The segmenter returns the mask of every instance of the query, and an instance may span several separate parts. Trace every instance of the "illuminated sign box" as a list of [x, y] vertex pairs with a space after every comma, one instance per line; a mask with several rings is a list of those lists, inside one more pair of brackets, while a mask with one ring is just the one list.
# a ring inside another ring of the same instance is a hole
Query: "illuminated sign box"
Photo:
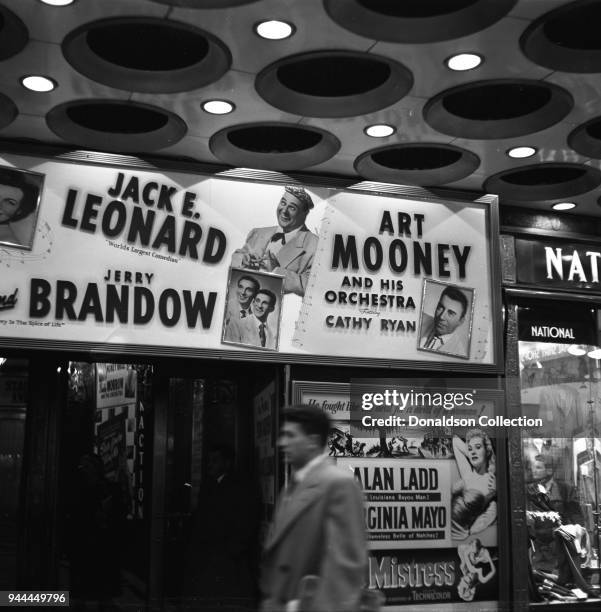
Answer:
[[43, 179], [30, 250], [0, 242], [1, 295], [7, 308], [0, 311], [1, 344], [12, 346], [174, 356], [211, 356], [281, 362], [400, 366], [445, 370], [498, 372], [502, 368], [498, 268], [498, 227], [496, 198], [487, 195], [475, 201], [433, 199], [420, 190], [400, 188], [391, 193], [295, 184], [290, 188], [280, 179], [272, 181], [85, 165], [5, 155], [3, 163]]

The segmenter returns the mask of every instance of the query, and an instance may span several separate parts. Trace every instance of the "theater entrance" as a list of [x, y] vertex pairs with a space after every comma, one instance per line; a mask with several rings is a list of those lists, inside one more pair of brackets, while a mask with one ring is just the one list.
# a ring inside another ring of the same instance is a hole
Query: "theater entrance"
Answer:
[[154, 364], [69, 362], [67, 378], [68, 398], [60, 419], [58, 495], [59, 586], [71, 591], [75, 604], [117, 605], [125, 609], [147, 607], [158, 610], [255, 610], [258, 594], [258, 563], [261, 537], [272, 514], [277, 486], [277, 457], [275, 439], [280, 367], [231, 363], [162, 361]]

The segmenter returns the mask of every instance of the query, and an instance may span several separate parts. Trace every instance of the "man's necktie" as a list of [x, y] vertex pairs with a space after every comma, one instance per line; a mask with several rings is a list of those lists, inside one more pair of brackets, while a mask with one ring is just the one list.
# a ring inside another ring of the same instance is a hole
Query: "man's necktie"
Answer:
[[281, 242], [282, 246], [286, 244], [285, 237], [285, 233], [283, 232], [276, 232], [271, 238], [270, 242]]
[[240, 312], [240, 316], [241, 318], [245, 318], [247, 315], [247, 313], [245, 309], [241, 309]]
[[442, 346], [443, 342], [441, 337], [433, 334], [427, 342], [425, 348], [429, 349], [436, 350]]
[[266, 341], [265, 324], [261, 323], [259, 326], [259, 336], [262, 348], [266, 346]]

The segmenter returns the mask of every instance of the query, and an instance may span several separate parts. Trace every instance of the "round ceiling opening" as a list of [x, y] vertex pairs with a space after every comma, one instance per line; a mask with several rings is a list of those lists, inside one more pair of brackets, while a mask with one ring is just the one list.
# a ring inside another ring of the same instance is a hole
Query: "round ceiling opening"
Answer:
[[372, 54], [348, 51], [319, 51], [284, 58], [264, 69], [256, 78], [255, 86], [258, 92], [267, 102], [284, 111], [304, 116], [317, 117], [346, 117], [369, 113], [387, 107], [401, 99], [412, 88], [413, 80], [411, 72], [401, 64], [389, 58]]
[[358, 4], [368, 10], [390, 17], [419, 18], [431, 17], [449, 14], [458, 11], [475, 4], [479, 0], [404, 0], [400, 1], [382, 0], [357, 0]]
[[301, 128], [289, 127], [281, 127], [257, 126], [255, 127], [241, 128], [228, 133], [227, 138], [237, 148], [251, 152], [266, 153], [287, 153], [307, 150], [317, 146], [323, 137], [320, 133]]
[[97, 103], [85, 103], [66, 108], [67, 115], [72, 122], [84, 128], [101, 132], [124, 134], [142, 134], [159, 130], [167, 124], [169, 118], [161, 111], [125, 104], [114, 103], [109, 105], [105, 103], [99, 102]]
[[388, 146], [369, 151], [359, 156], [355, 162], [355, 168], [360, 175], [369, 180], [427, 186], [434, 186], [441, 185], [462, 179], [474, 172], [480, 164], [479, 158], [475, 154], [451, 145], [437, 144], [404, 144]]
[[6, 7], [0, 5], [0, 60], [5, 60], [15, 55], [24, 49], [29, 39], [28, 31], [22, 20]]
[[483, 121], [511, 119], [533, 113], [543, 108], [551, 100], [551, 91], [544, 86], [532, 84], [494, 83], [460, 90], [454, 93], [448, 93], [443, 99], [444, 108], [451, 114], [468, 119]]
[[372, 158], [376, 163], [389, 168], [403, 170], [428, 170], [441, 168], [453, 164], [459, 160], [462, 155], [459, 151], [437, 147], [427, 147], [418, 146], [414, 147], [397, 147], [372, 154]]
[[573, 106], [573, 99], [568, 92], [552, 84], [540, 81], [514, 80], [490, 80], [471, 83], [450, 89], [433, 97], [424, 107], [424, 119], [434, 128], [446, 134], [462, 138], [485, 139], [508, 138], [533, 133], [551, 126], [560, 121], [569, 113]]
[[177, 7], [199, 9], [225, 8], [229, 7], [238, 6], [246, 4], [250, 4], [258, 0], [151, 0], [154, 2], [171, 6]]
[[6, 127], [11, 124], [18, 114], [18, 110], [16, 106], [12, 100], [3, 94], [0, 93], [0, 129]]
[[520, 168], [502, 172], [491, 177], [485, 182], [485, 190], [499, 195], [503, 204], [503, 199], [521, 202], [562, 199], [581, 194], [597, 188], [601, 183], [601, 172], [593, 167], [575, 164], [545, 163]]
[[582, 50], [601, 50], [601, 39], [599, 35], [599, 24], [601, 20], [601, 2], [592, 3], [566, 7], [565, 10], [550, 15], [544, 20], [542, 25], [544, 34], [550, 43], [563, 47]]
[[[88, 45], [92, 52], [106, 61], [128, 69], [158, 71], [182, 69], [201, 62], [207, 55], [209, 47], [208, 41], [200, 33], [154, 23], [118, 23], [90, 29], [86, 36]], [[161, 45], [156, 44], [160, 39]]]
[[280, 123], [260, 123], [232, 126], [219, 131], [210, 139], [210, 148], [214, 155], [223, 162], [233, 166], [251, 167], [278, 171], [299, 169], [318, 164], [330, 159], [340, 148], [340, 142], [330, 133], [315, 127], [293, 125]]
[[89, 78], [115, 88], [148, 93], [171, 93], [195, 89], [215, 81], [228, 71], [231, 61], [231, 56], [226, 46], [214, 36], [187, 24], [165, 19], [128, 17], [107, 19], [88, 23], [72, 32], [65, 38], [62, 45], [65, 58], [78, 71]]
[[120, 152], [140, 152], [151, 151], [175, 144], [185, 136], [187, 130], [186, 125], [178, 116], [163, 109], [145, 104], [131, 102], [98, 100], [82, 100], [63, 104], [54, 108], [47, 114], [46, 119], [49, 128], [66, 142], [93, 149]]
[[594, 119], [591, 123], [587, 125], [586, 130], [587, 134], [592, 138], [597, 139], [601, 139], [601, 119]]
[[518, 0], [324, 0], [326, 11], [335, 22], [346, 29], [362, 36], [376, 40], [403, 43], [425, 43], [448, 40], [476, 33], [488, 27], [506, 15]]
[[282, 66], [277, 69], [277, 77], [283, 85], [293, 91], [310, 96], [331, 97], [343, 97], [363, 94], [382, 86], [390, 78], [391, 70], [390, 65], [369, 57], [337, 56], [325, 56], [299, 60]]
[[568, 138], [568, 143], [575, 151], [584, 156], [597, 159], [601, 159], [601, 117], [596, 117], [579, 126], [572, 131]]
[[531, 60], [543, 66], [560, 71], [582, 73], [601, 72], [601, 37], [599, 37], [599, 24], [601, 20], [601, 3], [597, 0], [583, 0], [578, 2], [573, 2], [549, 12], [533, 22], [525, 31], [520, 41], [523, 52]]
[[586, 174], [586, 170], [580, 167], [563, 167], [559, 166], [553, 167], [540, 166], [513, 172], [506, 175], [502, 178], [503, 181], [512, 185], [525, 186], [557, 185], [567, 183], [578, 180]]

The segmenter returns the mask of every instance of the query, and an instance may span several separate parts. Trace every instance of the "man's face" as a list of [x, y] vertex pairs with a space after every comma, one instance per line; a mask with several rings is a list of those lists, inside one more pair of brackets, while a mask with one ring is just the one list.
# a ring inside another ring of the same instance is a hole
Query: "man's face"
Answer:
[[462, 313], [463, 308], [461, 302], [451, 299], [447, 295], [443, 295], [440, 300], [435, 311], [434, 324], [435, 330], [437, 335], [444, 335], [452, 333], [463, 321], [464, 317]]
[[316, 448], [315, 437], [305, 433], [299, 423], [283, 423], [278, 440], [278, 445], [282, 451], [285, 458], [295, 469], [301, 468], [314, 456]]
[[252, 311], [256, 318], [263, 322], [265, 321], [268, 315], [273, 309], [272, 301], [269, 295], [262, 293], [258, 293], [254, 298], [252, 305]]
[[242, 308], [248, 308], [256, 292], [256, 284], [246, 279], [242, 279], [238, 281], [237, 288], [237, 295], [239, 303]]
[[532, 464], [532, 473], [534, 480], [540, 480], [545, 478], [548, 474], [546, 466], [542, 461], [534, 461]]
[[301, 227], [304, 223], [308, 212], [301, 201], [292, 194], [285, 192], [278, 205], [276, 213], [278, 223], [284, 232], [289, 232]]
[[21, 205], [22, 200], [24, 196], [24, 192], [20, 188], [7, 185], [0, 185], [0, 223], [10, 221], [18, 211]]

